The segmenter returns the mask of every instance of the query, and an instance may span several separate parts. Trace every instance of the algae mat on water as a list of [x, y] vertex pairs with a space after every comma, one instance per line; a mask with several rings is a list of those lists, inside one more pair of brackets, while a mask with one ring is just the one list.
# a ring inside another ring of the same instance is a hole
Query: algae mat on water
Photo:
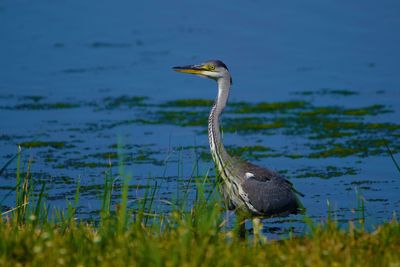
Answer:
[[[311, 158], [344, 157], [353, 155], [363, 157], [374, 155], [380, 155], [386, 153], [386, 144], [389, 144], [395, 154], [400, 150], [398, 139], [400, 135], [400, 125], [395, 122], [378, 122], [373, 118], [393, 112], [392, 108], [379, 104], [348, 108], [341, 106], [318, 106], [306, 100], [293, 100], [284, 102], [261, 102], [257, 103], [237, 102], [230, 103], [225, 113], [223, 121], [223, 130], [227, 133], [236, 133], [244, 135], [272, 135], [295, 136], [304, 137], [306, 153], [298, 154], [293, 151], [278, 151], [274, 153], [265, 153], [263, 157], [283, 155], [294, 158], [305, 157]], [[212, 104], [212, 100], [204, 99], [183, 99], [158, 103], [151, 103], [147, 97], [122, 95], [117, 97], [107, 97], [97, 101], [86, 102], [82, 101], [64, 102], [62, 106], [57, 103], [45, 102], [45, 97], [35, 96], [21, 97], [14, 106], [0, 106], [0, 109], [16, 110], [21, 109], [59, 109], [90, 108], [95, 112], [113, 111], [131, 109], [133, 113], [131, 118], [122, 120], [88, 122], [78, 127], [63, 129], [67, 132], [98, 132], [119, 127], [134, 125], [171, 125], [183, 127], [195, 127], [199, 133], [206, 133], [208, 110]], [[356, 94], [355, 92], [346, 90], [331, 90], [325, 89], [320, 91], [320, 94], [342, 94], [346, 96]], [[25, 141], [20, 143], [27, 147], [38, 147], [35, 142]]]
[[[298, 92], [294, 100], [279, 102], [261, 102], [257, 103], [239, 102], [231, 102], [225, 112], [223, 120], [223, 132], [246, 136], [254, 136], [262, 142], [263, 137], [271, 135], [278, 136], [299, 137], [303, 139], [301, 149], [269, 147], [263, 146], [259, 143], [251, 146], [231, 146], [231, 151], [246, 158], [258, 160], [262, 158], [273, 157], [285, 157], [294, 159], [303, 158], [324, 158], [356, 156], [361, 158], [376, 155], [386, 155], [388, 144], [394, 154], [400, 151], [400, 144], [397, 140], [400, 136], [400, 125], [395, 122], [388, 122], [377, 118], [394, 112], [390, 107], [380, 104], [376, 104], [358, 107], [347, 107], [334, 105], [326, 106], [316, 105], [305, 97], [311, 95], [339, 95], [343, 97], [358, 96], [358, 93], [350, 90], [321, 89], [320, 91], [310, 91]], [[63, 129], [56, 129], [56, 133], [64, 132], [72, 137], [83, 134], [98, 135], [105, 131], [126, 126], [169, 125], [180, 127], [191, 128], [199, 134], [205, 134], [209, 109], [214, 101], [207, 99], [181, 99], [157, 103], [151, 102], [148, 97], [122, 95], [114, 97], [109, 96], [97, 100], [87, 101], [72, 101], [52, 102], [42, 96], [8, 97], [15, 100], [13, 105], [0, 105], [0, 109], [11, 110], [26, 110], [89, 109], [98, 117], [105, 112], [113, 112], [117, 114], [129, 110], [132, 115], [123, 119], [89, 121], [69, 128], [69, 122]], [[57, 169], [70, 166], [81, 167], [106, 167], [103, 154], [110, 152], [102, 151], [74, 158], [68, 157], [62, 162], [57, 162], [59, 157], [52, 157], [53, 149], [68, 150], [69, 154], [79, 155], [81, 151], [75, 151], [84, 140], [75, 138], [63, 140], [48, 141], [46, 137], [33, 141], [25, 136], [8, 135], [6, 133], [0, 136], [0, 140], [18, 142], [21, 146], [29, 148], [54, 148], [44, 156], [52, 161]], [[156, 165], [162, 164], [163, 160], [152, 157], [156, 153], [150, 152], [144, 157], [140, 155], [133, 157], [134, 162], [152, 162]], [[198, 151], [203, 160], [209, 161], [208, 150], [204, 145]], [[47, 121], [52, 126], [57, 125], [57, 121]], [[112, 156], [116, 151], [111, 151]]]
[[[1, 151], [4, 162], [15, 153], [18, 143], [23, 148], [26, 163], [31, 159], [35, 181], [46, 181], [50, 184], [49, 198], [56, 200], [65, 199], [73, 189], [74, 181], [81, 179], [85, 186], [84, 200], [79, 212], [85, 214], [96, 209], [97, 190], [90, 185], [100, 185], [105, 170], [112, 168], [116, 171], [118, 164], [116, 140], [118, 135], [124, 135], [125, 163], [135, 175], [135, 185], [140, 184], [139, 188], [145, 187], [153, 177], [164, 189], [159, 201], [171, 201], [180, 185], [179, 181], [191, 181], [196, 169], [197, 175], [205, 174], [211, 167], [210, 177], [215, 176], [207, 142], [207, 123], [209, 110], [213, 103], [211, 99], [179, 99], [157, 102], [145, 96], [135, 95], [113, 95], [105, 94], [87, 99], [59, 99], [37, 95], [0, 97], [0, 109], [6, 114], [23, 118], [29, 115], [36, 122], [12, 125], [0, 134], [0, 144], [5, 148]], [[323, 89], [319, 91], [299, 92], [289, 96], [288, 101], [258, 102], [230, 101], [222, 117], [222, 124], [225, 144], [230, 153], [278, 171], [292, 181], [306, 196], [305, 200], [314, 212], [313, 216], [321, 216], [326, 207], [321, 205], [328, 199], [332, 201], [347, 199], [336, 207], [338, 215], [346, 219], [354, 218], [351, 208], [355, 190], [360, 190], [367, 200], [374, 201], [369, 215], [383, 221], [387, 219], [398, 206], [394, 194], [399, 185], [390, 171], [392, 166], [388, 153], [388, 146], [393, 154], [400, 152], [400, 125], [394, 118], [397, 113], [396, 106], [386, 105], [378, 101], [351, 101], [363, 97], [366, 93], [335, 89]], [[2, 191], [6, 194], [13, 185], [12, 181], [15, 165], [11, 164], [0, 178], [5, 185]], [[129, 191], [131, 196], [142, 197], [144, 190]], [[10, 201], [6, 200], [1, 204], [11, 209]], [[335, 101], [319, 101], [322, 96]], [[368, 185], [357, 183], [361, 181], [375, 182]], [[12, 130], [19, 125], [21, 130]], [[301, 227], [296, 227], [298, 233]]]

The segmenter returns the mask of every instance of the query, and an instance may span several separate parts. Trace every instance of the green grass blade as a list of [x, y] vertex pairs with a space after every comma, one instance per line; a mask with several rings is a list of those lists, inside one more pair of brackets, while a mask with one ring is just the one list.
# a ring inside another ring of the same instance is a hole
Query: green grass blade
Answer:
[[387, 143], [388, 142], [383, 143], [385, 144], [387, 151], [396, 167], [399, 173], [400, 173], [400, 167], [395, 158], [394, 157], [393, 153]]
[[0, 177], [2, 174], [13, 161], [18, 157], [18, 153], [16, 154], [9, 159], [3, 166], [0, 170]]

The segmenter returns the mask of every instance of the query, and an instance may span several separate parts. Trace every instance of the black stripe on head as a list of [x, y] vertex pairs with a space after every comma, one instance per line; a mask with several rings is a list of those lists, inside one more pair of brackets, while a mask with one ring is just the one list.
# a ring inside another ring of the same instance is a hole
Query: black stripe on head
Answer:
[[218, 67], [222, 67], [226, 69], [227, 70], [229, 69], [227, 67], [222, 61], [218, 60], [214, 60], [214, 64]]

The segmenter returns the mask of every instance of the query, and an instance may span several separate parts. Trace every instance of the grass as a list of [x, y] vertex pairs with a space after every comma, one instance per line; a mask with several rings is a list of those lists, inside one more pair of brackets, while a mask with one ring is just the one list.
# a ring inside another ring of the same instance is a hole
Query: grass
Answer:
[[[78, 219], [76, 213], [79, 201], [81, 186], [77, 184], [75, 194], [69, 199], [65, 210], [51, 209], [46, 205], [44, 197], [45, 184], [39, 184], [39, 192], [34, 193], [35, 184], [29, 171], [29, 163], [25, 172], [20, 172], [21, 154], [20, 149], [16, 157], [17, 165], [15, 193], [16, 197], [15, 208], [3, 212], [0, 221], [0, 266], [400, 266], [400, 225], [394, 215], [392, 221], [380, 225], [372, 232], [365, 231], [364, 208], [362, 197], [357, 197], [360, 220], [347, 222], [347, 227], [338, 224], [329, 211], [326, 222], [316, 224], [308, 216], [303, 217], [307, 227], [302, 235], [296, 236], [290, 234], [288, 238], [277, 240], [268, 240], [263, 233], [260, 221], [255, 221], [253, 228], [253, 235], [244, 240], [239, 239], [236, 233], [237, 226], [230, 227], [216, 191], [207, 191], [209, 180], [207, 176], [196, 179], [196, 198], [187, 206], [178, 201], [170, 203], [172, 209], [167, 213], [158, 213], [154, 200], [159, 186], [149, 187], [143, 199], [139, 200], [133, 208], [128, 205], [129, 182], [131, 175], [124, 172], [124, 154], [119, 152], [119, 172], [116, 177], [109, 170], [106, 174], [101, 196], [102, 204], [99, 214], [99, 221], [83, 221]], [[112, 201], [113, 190], [117, 190], [117, 176], [120, 183], [120, 198], [115, 206]]]
[[[335, 224], [318, 225], [309, 236], [278, 241], [253, 240], [249, 242], [237, 240], [230, 232], [220, 231], [214, 214], [207, 213], [208, 217], [203, 215], [198, 218], [193, 214], [184, 216], [178, 213], [172, 213], [167, 220], [170, 225], [161, 231], [156, 225], [148, 226], [133, 223], [121, 232], [115, 231], [113, 224], [97, 227], [89, 224], [70, 222], [67, 227], [48, 225], [37, 227], [32, 222], [18, 228], [9, 222], [2, 222], [0, 228], [1, 239], [0, 244], [1, 251], [0, 262], [2, 266], [147, 266], [396, 266], [400, 261], [399, 251], [400, 247], [400, 228], [396, 221], [381, 226], [371, 234], [352, 228], [347, 231], [338, 230]], [[207, 222], [206, 226], [199, 227], [199, 223], [203, 224]]]

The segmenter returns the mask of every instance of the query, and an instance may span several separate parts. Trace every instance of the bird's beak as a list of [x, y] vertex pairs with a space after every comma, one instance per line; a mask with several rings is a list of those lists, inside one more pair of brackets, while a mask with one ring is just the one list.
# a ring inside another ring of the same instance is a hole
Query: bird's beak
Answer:
[[199, 74], [201, 75], [206, 70], [203, 65], [186, 65], [188, 66], [183, 66], [173, 67], [172, 69], [177, 72], [186, 73], [195, 74]]

